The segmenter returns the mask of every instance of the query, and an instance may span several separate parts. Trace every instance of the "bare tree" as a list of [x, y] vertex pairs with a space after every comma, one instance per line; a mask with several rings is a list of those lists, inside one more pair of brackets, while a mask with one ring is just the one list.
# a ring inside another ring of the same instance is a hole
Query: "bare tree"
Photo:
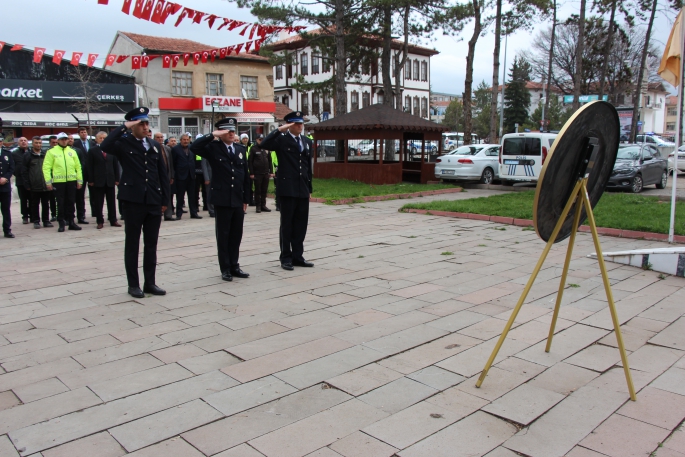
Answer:
[[[544, 112], [549, 114], [549, 110], [551, 89], [552, 76], [553, 66], [554, 50], [557, 16], [557, 1], [553, 0], [552, 26], [550, 39], [549, 54], [546, 86]], [[541, 129], [544, 128], [545, 120], [543, 116]]]
[[[647, 63], [647, 59], [652, 29], [658, 3], [658, 0], [651, 0], [651, 11], [642, 52], [635, 90], [633, 98], [633, 109], [630, 135], [629, 140], [634, 143], [637, 130], [637, 126], [641, 95], [642, 84]], [[642, 7], [645, 9], [649, 6], [649, 0], [644, 0], [640, 2]]]
[[104, 108], [104, 103], [100, 102], [97, 96], [102, 86], [96, 82], [98, 74], [96, 70], [80, 65], [69, 68], [70, 76], [76, 80], [77, 84], [77, 93], [69, 94], [75, 97], [72, 103], [75, 110], [80, 113], [86, 113], [89, 136], [93, 134], [90, 117], [91, 113], [98, 112]]
[[578, 38], [575, 57], [576, 61], [574, 79], [573, 103], [572, 107], [575, 112], [580, 106], [581, 81], [583, 62], [583, 50], [585, 39], [585, 24], [586, 0], [581, 0], [580, 9], [580, 13], [578, 21]]

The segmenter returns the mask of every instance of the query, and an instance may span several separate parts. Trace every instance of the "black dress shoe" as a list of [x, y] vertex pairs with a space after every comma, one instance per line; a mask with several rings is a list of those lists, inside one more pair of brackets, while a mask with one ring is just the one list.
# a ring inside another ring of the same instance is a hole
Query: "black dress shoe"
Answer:
[[230, 272], [226, 271], [222, 273], [222, 280], [227, 281], [232, 281], [233, 278]]
[[57, 219], [54, 215], [50, 220], [50, 222], [54, 222], [58, 220]]
[[291, 271], [294, 270], [292, 263], [287, 262], [285, 263], [281, 263], [281, 267], [285, 270]]
[[43, 227], [50, 228], [55, 226], [50, 222], [43, 222]]
[[68, 229], [71, 230], [81, 230], [82, 228], [76, 224], [75, 224], [73, 220], [70, 220], [68, 224]]
[[250, 275], [239, 268], [235, 269], [232, 269], [230, 273], [234, 276], [240, 278], [248, 278]]
[[79, 222], [77, 223], [82, 224], [89, 224], [89, 222], [84, 219], [81, 219], [77, 221]]
[[209, 217], [214, 218], [215, 218], [215, 213], [211, 213], [210, 212]]
[[305, 260], [299, 261], [294, 260], [292, 263], [294, 266], [303, 267], [314, 267], [314, 264]]
[[34, 222], [34, 229], [40, 229], [41, 227], [40, 222]]
[[202, 219], [202, 216], [200, 216], [197, 214], [193, 215], [191, 215], [191, 219]]
[[268, 207], [264, 206], [262, 208], [261, 206], [261, 211], [266, 212], [271, 212], [271, 211]]
[[188, 211], [184, 210], [182, 210], [183, 215], [184, 214], [188, 213]]
[[129, 287], [128, 290], [128, 294], [135, 298], [144, 298], [144, 294], [140, 287]]
[[145, 284], [143, 288], [143, 291], [150, 294], [155, 295], [165, 295], [166, 291], [162, 289], [155, 285], [149, 285]]
[[25, 225], [29, 224], [29, 220], [27, 217], [22, 219], [22, 224]]
[[15, 236], [11, 231], [9, 232], [5, 232], [4, 235], [5, 238], [15, 238]]
[[164, 221], [175, 221], [178, 219], [171, 217], [167, 218], [164, 218]]

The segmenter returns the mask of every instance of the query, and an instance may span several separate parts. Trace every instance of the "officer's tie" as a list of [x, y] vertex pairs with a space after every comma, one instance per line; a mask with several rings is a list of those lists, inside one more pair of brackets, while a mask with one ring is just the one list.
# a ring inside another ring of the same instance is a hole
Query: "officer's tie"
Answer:
[[298, 147], [299, 149], [301, 153], [303, 149], [301, 141], [299, 134], [297, 137], [295, 137], [298, 144]]

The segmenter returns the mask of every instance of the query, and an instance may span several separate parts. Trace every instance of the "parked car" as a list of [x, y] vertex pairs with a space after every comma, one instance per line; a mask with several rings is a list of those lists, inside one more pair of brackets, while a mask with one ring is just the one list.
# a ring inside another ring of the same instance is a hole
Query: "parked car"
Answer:
[[[679, 173], [681, 172], [685, 172], [685, 144], [678, 149], [678, 169]], [[668, 156], [668, 166], [669, 174], [672, 174], [674, 167], [674, 163], [675, 153], [671, 152]]]
[[366, 139], [361, 141], [357, 144], [356, 148], [362, 155], [366, 155], [373, 154], [375, 149], [378, 144], [378, 140], [375, 144], [373, 140]]
[[657, 135], [651, 134], [640, 134], [636, 136], [636, 140], [634, 141], [638, 144], [643, 143], [652, 144], [656, 146], [663, 147], [675, 147], [675, 143], [670, 142], [666, 141]]
[[[336, 140], [317, 140], [317, 153], [318, 157], [336, 157]], [[351, 156], [356, 155], [357, 150], [355, 147], [349, 146], [348, 149], [348, 154]]]
[[495, 144], [477, 144], [473, 145], [462, 146], [447, 154], [439, 157], [436, 161], [435, 172], [435, 177], [445, 180], [476, 180], [489, 185], [493, 180], [499, 176], [499, 145]]
[[[451, 151], [464, 144], [464, 134], [456, 132], [446, 132], [442, 134], [443, 138], [443, 151]], [[479, 143], [478, 137], [475, 133], [471, 135], [472, 139], [471, 144], [475, 144]]]
[[557, 135], [553, 133], [524, 132], [503, 135], [499, 161], [500, 167], [499, 173], [503, 185], [512, 185], [516, 182], [537, 182], [548, 153], [552, 147]]
[[[406, 145], [406, 149], [412, 156], [416, 156], [420, 157], [422, 150], [422, 144], [420, 140], [409, 140]], [[428, 154], [433, 154], [433, 155], [438, 153], [438, 146], [432, 142], [425, 142], [425, 153]]]
[[659, 150], [653, 144], [629, 144], [619, 146], [616, 162], [608, 183], [606, 188], [612, 188], [629, 190], [634, 193], [638, 193], [642, 191], [645, 186], [654, 184], [658, 189], [662, 189], [666, 187], [668, 175], [668, 161], [661, 156]]

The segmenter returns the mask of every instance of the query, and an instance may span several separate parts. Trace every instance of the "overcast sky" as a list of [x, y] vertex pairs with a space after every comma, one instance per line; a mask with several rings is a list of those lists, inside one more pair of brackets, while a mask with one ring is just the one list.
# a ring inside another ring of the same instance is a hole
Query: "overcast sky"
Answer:
[[[23, 11], [4, 19], [0, 34], [0, 40], [9, 43], [20, 43], [29, 48], [45, 46], [47, 54], [52, 54], [55, 49], [66, 50], [69, 57], [72, 51], [100, 54], [97, 65], [101, 66], [117, 30], [150, 35], [190, 39], [216, 47], [221, 47], [248, 41], [238, 34], [240, 28], [230, 32], [208, 28], [205, 21], [201, 24], [193, 24], [187, 19], [177, 28], [173, 26], [176, 15], [172, 16], [165, 25], [161, 25], [127, 16], [120, 11], [123, 0], [110, 0], [110, 6], [97, 5], [97, 0], [21, 0], [14, 8], [21, 7]], [[472, 25], [467, 25], [461, 37], [435, 36], [433, 41], [421, 43], [438, 50], [440, 54], [431, 58], [431, 82], [434, 91], [459, 94], [463, 93], [467, 48], [467, 42], [471, 35]], [[179, 4], [211, 14], [251, 22], [255, 20], [248, 10], [236, 8], [234, 3], [216, 0], [176, 0]], [[474, 65], [474, 87], [483, 79], [490, 85], [492, 79], [492, 51], [494, 47], [494, 35], [490, 33], [478, 40]], [[677, 12], [661, 11], [658, 16], [653, 38], [658, 46], [663, 48]], [[520, 32], [509, 37], [507, 56], [508, 67], [517, 51], [525, 49], [531, 41], [532, 33]], [[578, 11], [580, 1], [565, 1], [558, 14], [559, 21]], [[536, 28], [546, 28], [549, 24], [537, 24]]]

